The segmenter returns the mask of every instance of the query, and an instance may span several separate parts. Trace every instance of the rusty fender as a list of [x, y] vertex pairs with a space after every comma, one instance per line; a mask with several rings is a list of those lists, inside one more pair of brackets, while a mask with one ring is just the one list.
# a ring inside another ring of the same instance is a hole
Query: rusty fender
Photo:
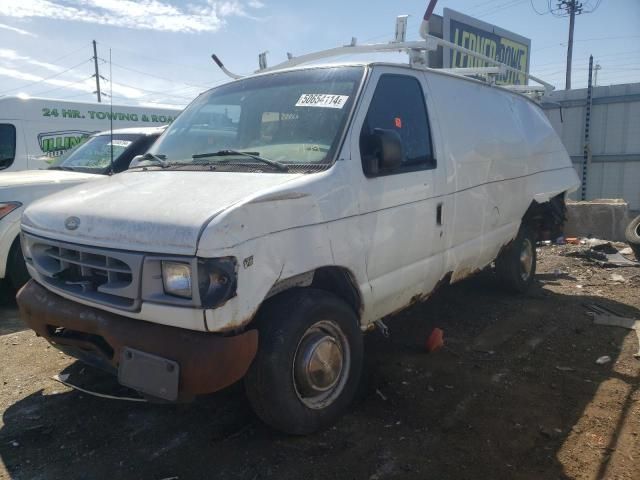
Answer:
[[76, 303], [50, 292], [31, 279], [18, 293], [17, 298], [21, 318], [28, 326], [54, 346], [83, 361], [117, 371], [121, 349], [128, 347], [176, 361], [180, 365], [179, 396], [186, 399], [195, 395], [214, 392], [232, 384], [245, 375], [257, 351], [258, 339], [258, 330], [249, 330], [235, 336], [222, 336], [210, 333], [199, 332], [132, 319]]

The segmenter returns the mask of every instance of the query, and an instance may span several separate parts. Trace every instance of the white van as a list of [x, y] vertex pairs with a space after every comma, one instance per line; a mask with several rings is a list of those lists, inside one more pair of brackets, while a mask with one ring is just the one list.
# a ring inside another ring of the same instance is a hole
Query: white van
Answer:
[[[60, 100], [37, 98], [0, 97], [0, 172], [10, 171], [31, 170], [45, 168], [57, 157], [84, 140], [91, 134], [110, 129], [111, 108], [108, 104], [73, 102]], [[172, 122], [182, 110], [113, 105], [113, 128], [161, 126]]]
[[363, 363], [362, 332], [374, 327], [374, 322], [429, 296], [438, 284], [456, 282], [495, 262], [498, 275], [510, 289], [523, 293], [534, 281], [537, 239], [563, 228], [565, 196], [579, 185], [566, 150], [538, 104], [519, 93], [442, 71], [387, 63], [350, 63], [277, 70], [249, 76], [215, 88], [201, 95], [169, 126], [144, 159], [135, 160], [127, 172], [54, 195], [27, 208], [22, 219], [24, 250], [32, 280], [17, 296], [23, 320], [40, 335], [72, 355], [117, 374], [120, 382], [152, 398], [174, 401], [218, 390], [242, 378], [254, 409], [265, 422], [288, 433], [305, 434], [326, 426], [343, 412], [355, 394]]
[[[20, 217], [25, 208], [34, 201], [78, 184], [99, 179], [104, 175], [118, 173], [127, 169], [132, 159], [136, 156], [145, 153], [166, 127], [131, 128], [102, 132], [91, 136], [86, 141], [53, 160], [52, 164], [45, 170], [34, 170], [15, 172], [7, 172], [0, 174], [0, 280], [7, 279], [13, 288], [18, 289], [29, 279], [19, 242], [20, 224]], [[113, 147], [113, 162], [110, 161]]]

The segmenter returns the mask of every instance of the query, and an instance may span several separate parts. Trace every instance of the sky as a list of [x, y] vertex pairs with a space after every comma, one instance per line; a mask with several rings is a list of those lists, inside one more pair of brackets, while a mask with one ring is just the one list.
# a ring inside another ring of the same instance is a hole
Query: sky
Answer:
[[[258, 68], [258, 53], [268, 51], [269, 66], [286, 60], [287, 52], [297, 55], [347, 44], [356, 36], [359, 43], [392, 41], [396, 15], [409, 14], [408, 40], [417, 40], [419, 26], [427, 0], [372, 1], [366, 0], [300, 2], [289, 0], [0, 0], [0, 96], [24, 95], [92, 102], [96, 102], [92, 41], [96, 39], [102, 90], [108, 94], [112, 90], [114, 104], [172, 106], [184, 106], [200, 93], [229, 79], [211, 61], [211, 54], [216, 53], [230, 70], [246, 75]], [[586, 87], [590, 53], [601, 67], [598, 73], [598, 85], [640, 82], [640, 0], [583, 0], [585, 13], [576, 17], [572, 88]], [[531, 39], [531, 73], [563, 89], [569, 20], [548, 12], [549, 0], [439, 0], [435, 10], [438, 15], [447, 7], [496, 25]]]

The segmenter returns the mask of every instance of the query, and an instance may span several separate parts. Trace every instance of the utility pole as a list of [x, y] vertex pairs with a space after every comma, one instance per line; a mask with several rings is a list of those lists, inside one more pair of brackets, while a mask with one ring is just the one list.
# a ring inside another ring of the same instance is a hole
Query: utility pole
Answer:
[[593, 56], [590, 54], [587, 95], [585, 113], [584, 136], [583, 162], [582, 167], [581, 201], [587, 200], [588, 173], [591, 163], [590, 127], [592, 103], [592, 96], [593, 90], [592, 85], [593, 63]]
[[94, 54], [93, 59], [94, 61], [95, 73], [94, 75], [96, 79], [96, 89], [97, 99], [98, 102], [101, 103], [100, 77], [99, 72], [98, 64], [97, 49], [96, 42], [97, 41], [93, 40], [93, 50]]
[[566, 82], [565, 89], [567, 90], [571, 89], [571, 75], [572, 61], [573, 43], [575, 20], [576, 14], [582, 13], [583, 4], [575, 0], [562, 0], [558, 2], [558, 9], [565, 9], [570, 17], [569, 35], [567, 51]]

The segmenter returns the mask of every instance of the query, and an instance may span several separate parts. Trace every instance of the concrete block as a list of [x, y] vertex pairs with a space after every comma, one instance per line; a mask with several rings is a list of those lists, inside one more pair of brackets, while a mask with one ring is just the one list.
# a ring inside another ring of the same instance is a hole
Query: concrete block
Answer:
[[590, 201], [567, 202], [567, 215], [568, 219], [565, 225], [565, 237], [593, 237], [606, 240], [617, 241], [625, 241], [625, 230], [628, 224], [632, 219], [628, 204], [622, 199], [598, 199]]

